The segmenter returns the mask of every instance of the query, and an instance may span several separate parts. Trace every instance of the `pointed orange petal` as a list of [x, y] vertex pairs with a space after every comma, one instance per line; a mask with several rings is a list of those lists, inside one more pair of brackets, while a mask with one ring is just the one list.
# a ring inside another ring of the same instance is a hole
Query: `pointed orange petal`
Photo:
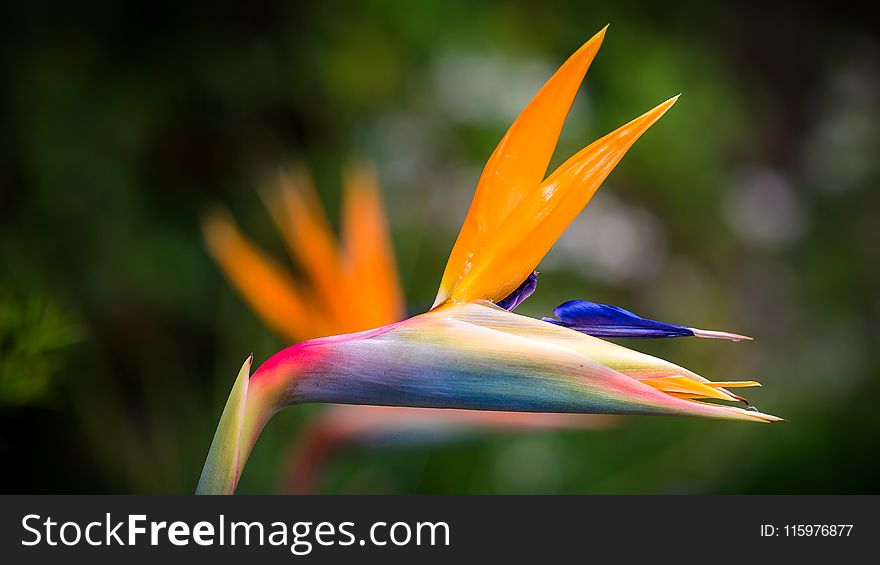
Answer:
[[466, 302], [481, 299], [496, 301], [503, 299], [519, 285], [533, 270], [569, 224], [586, 205], [600, 185], [635, 141], [676, 102], [676, 96], [591, 144], [566, 161], [539, 186], [532, 190], [509, 215], [485, 246], [469, 257], [469, 267], [448, 294], [453, 301]]
[[545, 175], [565, 119], [581, 83], [604, 38], [607, 26], [588, 41], [564, 63], [540, 90], [512, 125], [488, 160], [480, 179], [470, 208], [446, 267], [436, 301], [435, 306], [447, 298], [459, 278], [468, 271], [471, 258], [483, 248], [517, 205], [537, 189]]
[[294, 169], [288, 174], [281, 174], [277, 198], [270, 193], [265, 196], [269, 210], [281, 232], [292, 258], [301, 267], [325, 317], [334, 322], [336, 333], [353, 331], [345, 306], [338, 298], [345, 292], [344, 275], [340, 261], [337, 239], [309, 175], [303, 169]]
[[660, 390], [672, 394], [680, 395], [685, 398], [714, 398], [723, 400], [734, 401], [737, 399], [711, 385], [711, 383], [703, 383], [686, 377], [674, 376], [666, 377], [643, 379], [639, 381]]
[[295, 341], [299, 341], [326, 334], [321, 326], [320, 313], [311, 313], [308, 300], [304, 300], [294, 280], [283, 268], [267, 257], [243, 236], [231, 217], [226, 213], [215, 211], [205, 216], [202, 221], [202, 229], [209, 251], [230, 281], [261, 319], [274, 330]]
[[365, 165], [358, 165], [350, 168], [346, 175], [343, 209], [343, 230], [350, 277], [350, 283], [348, 305], [351, 310], [359, 312], [359, 318], [363, 325], [360, 329], [368, 329], [401, 320], [405, 317], [404, 301], [386, 217], [374, 171]]

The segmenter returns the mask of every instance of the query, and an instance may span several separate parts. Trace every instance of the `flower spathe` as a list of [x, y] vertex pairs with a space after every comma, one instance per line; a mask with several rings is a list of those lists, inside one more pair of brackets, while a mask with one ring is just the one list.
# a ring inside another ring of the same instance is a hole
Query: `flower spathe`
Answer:
[[[544, 178], [564, 120], [579, 86], [604, 37], [605, 28], [578, 50], [547, 82], [506, 133], [486, 165], [468, 213], [447, 264], [433, 308], [428, 312], [372, 330], [302, 342], [273, 355], [247, 380], [250, 362], [245, 363], [224, 411], [197, 492], [232, 492], [244, 463], [263, 426], [275, 412], [291, 404], [317, 402], [485, 410], [574, 413], [674, 415], [772, 422], [780, 419], [751, 409], [704, 402], [708, 399], [739, 401], [727, 388], [758, 385], [752, 381], [714, 383], [677, 365], [609, 343], [566, 326], [564, 318], [552, 323], [515, 314], [495, 304], [515, 305], [534, 290], [531, 278], [538, 263], [635, 141], [677, 101], [675, 96], [580, 151]], [[682, 327], [643, 319], [623, 309], [614, 316], [606, 306], [583, 318], [607, 329], [624, 319], [638, 330]]]
[[265, 387], [267, 396], [279, 404], [275, 408], [302, 402], [331, 402], [444, 408], [555, 412], [697, 415], [758, 421], [776, 421], [775, 417], [737, 407], [693, 402], [671, 394], [649, 383], [657, 379], [682, 378], [695, 384], [686, 392], [696, 396], [719, 396], [716, 389], [681, 367], [598, 339], [500, 309], [487, 301], [462, 304], [449, 304], [390, 326], [355, 334], [318, 339], [293, 346], [271, 357], [254, 375], [253, 382]]
[[[737, 400], [718, 386], [732, 383], [713, 383], [671, 363], [569, 329], [505, 311], [486, 301], [466, 304], [448, 304], [424, 314], [385, 327], [349, 335], [320, 338], [292, 346], [271, 357], [247, 380], [250, 360], [243, 367], [221, 421], [237, 422], [218, 429], [214, 444], [229, 442], [228, 428], [240, 430], [232, 444], [237, 452], [235, 467], [245, 460], [262, 427], [276, 411], [295, 403], [322, 402], [444, 408], [573, 413], [678, 415], [766, 422], [779, 421], [774, 416], [742, 408], [694, 401], [694, 397]], [[199, 492], [232, 492], [226, 488], [214, 490], [207, 481], [218, 473], [204, 472]], [[237, 479], [239, 469], [218, 474]], [[223, 448], [212, 446], [211, 452], [222, 452]]]

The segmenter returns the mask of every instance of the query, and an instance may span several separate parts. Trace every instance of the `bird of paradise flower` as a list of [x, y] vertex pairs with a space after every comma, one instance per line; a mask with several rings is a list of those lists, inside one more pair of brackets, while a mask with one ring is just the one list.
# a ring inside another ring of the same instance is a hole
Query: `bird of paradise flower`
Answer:
[[[343, 241], [338, 242], [308, 174], [301, 167], [281, 175], [276, 189], [263, 192], [264, 200], [294, 262], [301, 268], [297, 278], [258, 249], [244, 235], [228, 214], [216, 210], [204, 218], [203, 229], [208, 249], [234, 287], [268, 325], [285, 338], [298, 342], [322, 336], [369, 329], [405, 319], [405, 312], [393, 248], [374, 170], [363, 163], [351, 166], [345, 176], [342, 213]], [[611, 425], [613, 417], [605, 415], [488, 411], [332, 404], [309, 421], [295, 442], [288, 470], [283, 477], [286, 490], [299, 493], [312, 492], [324, 460], [338, 448], [364, 441], [387, 441], [401, 443], [458, 439], [479, 431], [494, 431], [604, 428]]]
[[568, 110], [605, 34], [604, 28], [573, 54], [545, 84], [512, 125], [486, 163], [469, 210], [448, 261], [434, 305], [428, 312], [374, 329], [305, 341], [276, 353], [250, 376], [252, 356], [244, 362], [223, 412], [196, 491], [200, 493], [233, 493], [247, 458], [263, 427], [274, 413], [289, 405], [310, 402], [536, 412], [697, 416], [763, 422], [780, 421], [774, 415], [705, 400], [740, 401], [728, 388], [758, 385], [753, 381], [713, 382], [677, 365], [604, 341], [598, 337], [668, 337], [691, 336], [739, 340], [748, 338], [723, 332], [711, 332], [644, 319], [624, 309], [580, 300], [565, 302], [554, 310], [555, 318], [532, 319], [510, 311], [536, 289], [534, 269], [635, 141], [677, 101], [677, 95], [576, 153], [546, 178], [545, 174]]

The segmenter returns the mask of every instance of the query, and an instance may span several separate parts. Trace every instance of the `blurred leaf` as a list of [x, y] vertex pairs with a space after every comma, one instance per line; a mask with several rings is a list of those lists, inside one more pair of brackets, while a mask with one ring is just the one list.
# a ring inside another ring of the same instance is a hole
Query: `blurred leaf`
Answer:
[[0, 291], [0, 406], [36, 404], [44, 402], [51, 396], [60, 364], [60, 352], [66, 347], [83, 339], [83, 334], [79, 326], [51, 300], [40, 296], [22, 297], [8, 291]]

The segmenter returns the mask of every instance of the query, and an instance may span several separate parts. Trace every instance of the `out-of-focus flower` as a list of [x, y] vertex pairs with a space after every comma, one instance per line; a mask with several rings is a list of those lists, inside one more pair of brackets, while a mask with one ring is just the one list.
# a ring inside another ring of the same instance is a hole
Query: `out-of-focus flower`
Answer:
[[[309, 176], [300, 168], [282, 176], [277, 189], [263, 191], [264, 199], [295, 263], [301, 268], [299, 277], [272, 260], [245, 237], [227, 212], [214, 211], [204, 218], [203, 229], [207, 246], [227, 277], [268, 326], [295, 343], [313, 338], [373, 328], [403, 319], [405, 312], [393, 249], [375, 174], [364, 163], [350, 167], [345, 177], [343, 204], [343, 240], [338, 242]], [[481, 430], [497, 432], [512, 429], [565, 429], [607, 427], [612, 417], [603, 415], [473, 411], [331, 404], [306, 425], [303, 436], [296, 439], [287, 486], [297, 492], [307, 492], [315, 486], [315, 470], [323, 465], [325, 457], [342, 446], [382, 438], [402, 438], [425, 441], [456, 438]], [[530, 290], [534, 291], [536, 278], [531, 276]], [[521, 293], [519, 302], [529, 294]]]
[[278, 189], [263, 191], [265, 202], [293, 260], [300, 267], [301, 277], [296, 276], [260, 250], [244, 236], [227, 213], [215, 210], [204, 218], [203, 229], [209, 249], [231, 282], [266, 324], [286, 338], [297, 341], [367, 329], [399, 321], [405, 317], [404, 302], [384, 211], [374, 173], [364, 164], [350, 167], [346, 174], [342, 216], [343, 242], [338, 241], [308, 175], [301, 168], [281, 175]]
[[[371, 330], [302, 342], [273, 355], [250, 377], [251, 357], [242, 366], [214, 437], [197, 491], [203, 493], [233, 493], [245, 462], [262, 428], [275, 412], [293, 403], [320, 402], [486, 410], [592, 413], [682, 415], [766, 422], [778, 421], [777, 417], [733, 406], [710, 403], [705, 399], [738, 400], [725, 389], [758, 384], [753, 382], [712, 382], [674, 364], [590, 336], [590, 323], [576, 329], [518, 315], [496, 305], [507, 303], [511, 294], [529, 293], [534, 268], [639, 136], [673, 105], [676, 96], [579, 151], [545, 179], [545, 174], [566, 115], [581, 82], [604, 37], [604, 29], [578, 50], [547, 82], [506, 133], [486, 165], [467, 216], [447, 264], [433, 308], [429, 312]], [[658, 323], [627, 313], [626, 324], [605, 314], [599, 316], [617, 328], [629, 326], [638, 334]], [[712, 337], [742, 338], [720, 334]]]

